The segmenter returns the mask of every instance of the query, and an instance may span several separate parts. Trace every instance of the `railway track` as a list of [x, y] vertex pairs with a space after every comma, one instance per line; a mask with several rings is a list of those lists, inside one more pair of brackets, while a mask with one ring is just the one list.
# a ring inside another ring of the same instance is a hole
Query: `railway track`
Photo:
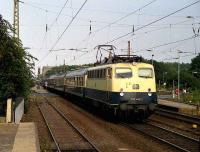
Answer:
[[69, 151], [88, 152], [100, 152], [100, 150], [83, 134], [81, 132], [62, 112], [52, 104], [45, 98], [46, 101], [39, 104], [38, 103], [38, 107], [44, 119], [46, 125], [52, 138], [54, 143], [56, 143], [52, 146], [52, 150], [60, 152], [65, 151]]
[[187, 136], [181, 134], [174, 131], [169, 130], [165, 128], [147, 122], [143, 124], [137, 124], [129, 125], [131, 124], [122, 123], [122, 125], [131, 129], [136, 130], [143, 134], [154, 138], [155, 139], [160, 141], [181, 151], [188, 152], [199, 152], [200, 150], [200, 141]]
[[171, 111], [159, 108], [156, 108], [155, 114], [167, 117], [173, 119], [177, 119], [188, 123], [192, 123], [195, 124], [200, 125], [200, 117], [191, 116], [184, 114], [183, 114], [176, 112]]

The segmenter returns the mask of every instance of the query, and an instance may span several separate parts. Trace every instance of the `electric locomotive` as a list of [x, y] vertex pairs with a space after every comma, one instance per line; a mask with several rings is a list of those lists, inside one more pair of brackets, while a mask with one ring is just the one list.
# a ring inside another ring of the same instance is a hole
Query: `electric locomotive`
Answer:
[[105, 58], [103, 62], [99, 62], [93, 67], [71, 71], [59, 76], [54, 76], [49, 79], [49, 88], [56, 90], [63, 93], [78, 96], [84, 100], [81, 100], [82, 104], [87, 104], [92, 105], [103, 111], [110, 112], [108, 113], [116, 116], [123, 117], [144, 119], [149, 117], [154, 111], [157, 104], [157, 99], [155, 78], [155, 74], [153, 65], [143, 62], [142, 58], [134, 55], [130, 56], [122, 55], [116, 55]]

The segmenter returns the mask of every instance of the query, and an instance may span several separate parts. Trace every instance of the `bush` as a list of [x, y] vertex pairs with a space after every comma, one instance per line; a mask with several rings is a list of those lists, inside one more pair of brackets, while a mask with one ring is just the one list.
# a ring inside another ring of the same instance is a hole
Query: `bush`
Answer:
[[1, 105], [5, 105], [6, 103], [7, 98], [11, 98], [14, 99], [17, 97], [24, 97], [26, 103], [28, 97], [30, 93], [30, 89], [32, 82], [33, 74], [31, 70], [32, 70], [34, 66], [34, 62], [32, 61], [36, 58], [33, 57], [24, 50], [22, 44], [20, 40], [11, 36], [12, 32], [12, 28], [10, 24], [5, 20], [3, 19], [1, 15], [0, 16], [0, 101]]

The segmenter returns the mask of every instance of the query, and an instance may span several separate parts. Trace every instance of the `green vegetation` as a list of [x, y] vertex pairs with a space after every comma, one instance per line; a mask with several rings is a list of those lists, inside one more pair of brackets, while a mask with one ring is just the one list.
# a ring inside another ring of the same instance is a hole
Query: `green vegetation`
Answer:
[[198, 56], [192, 59], [191, 68], [191, 70], [193, 74], [196, 78], [200, 78], [200, 54], [198, 54]]
[[[192, 63], [190, 64], [181, 63], [180, 66], [180, 88], [182, 89], [186, 89], [189, 91], [196, 90], [200, 90], [200, 81], [199, 77], [200, 73], [200, 54], [198, 54], [197, 57], [196, 57], [192, 59]], [[172, 89], [173, 85], [173, 81], [174, 83], [175, 89], [177, 86], [177, 78], [178, 72], [177, 67], [178, 69], [178, 63], [170, 63], [160, 62], [154, 61], [154, 67], [155, 69], [157, 86], [161, 88], [165, 88]], [[166, 86], [163, 85], [165, 82]]]
[[81, 68], [93, 66], [93, 64], [86, 64], [82, 65], [64, 65], [53, 67], [54, 68], [48, 71], [47, 72], [45, 76], [48, 77], [52, 75], [57, 74], [65, 73], [67, 71], [71, 71], [76, 70]]
[[182, 94], [182, 98], [183, 102], [187, 102], [199, 104], [200, 102], [200, 92], [199, 94], [200, 91], [199, 90], [195, 90], [195, 91], [190, 92], [192, 93]]
[[24, 97], [26, 105], [27, 105], [27, 99], [30, 93], [30, 87], [31, 87], [33, 83], [32, 78], [33, 78], [33, 74], [31, 70], [33, 69], [34, 65], [33, 61], [35, 58], [25, 51], [20, 40], [12, 36], [12, 27], [7, 21], [3, 19], [1, 15], [0, 16], [0, 108], [2, 108], [6, 103], [7, 98], [11, 98], [14, 99], [17, 97]]

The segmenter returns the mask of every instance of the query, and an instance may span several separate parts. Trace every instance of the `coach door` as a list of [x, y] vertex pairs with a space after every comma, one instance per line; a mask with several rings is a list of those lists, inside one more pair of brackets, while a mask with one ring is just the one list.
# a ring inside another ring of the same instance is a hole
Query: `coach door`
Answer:
[[107, 100], [109, 100], [109, 96], [111, 95], [109, 95], [111, 87], [112, 71], [112, 68], [107, 68], [106, 71], [106, 96]]

